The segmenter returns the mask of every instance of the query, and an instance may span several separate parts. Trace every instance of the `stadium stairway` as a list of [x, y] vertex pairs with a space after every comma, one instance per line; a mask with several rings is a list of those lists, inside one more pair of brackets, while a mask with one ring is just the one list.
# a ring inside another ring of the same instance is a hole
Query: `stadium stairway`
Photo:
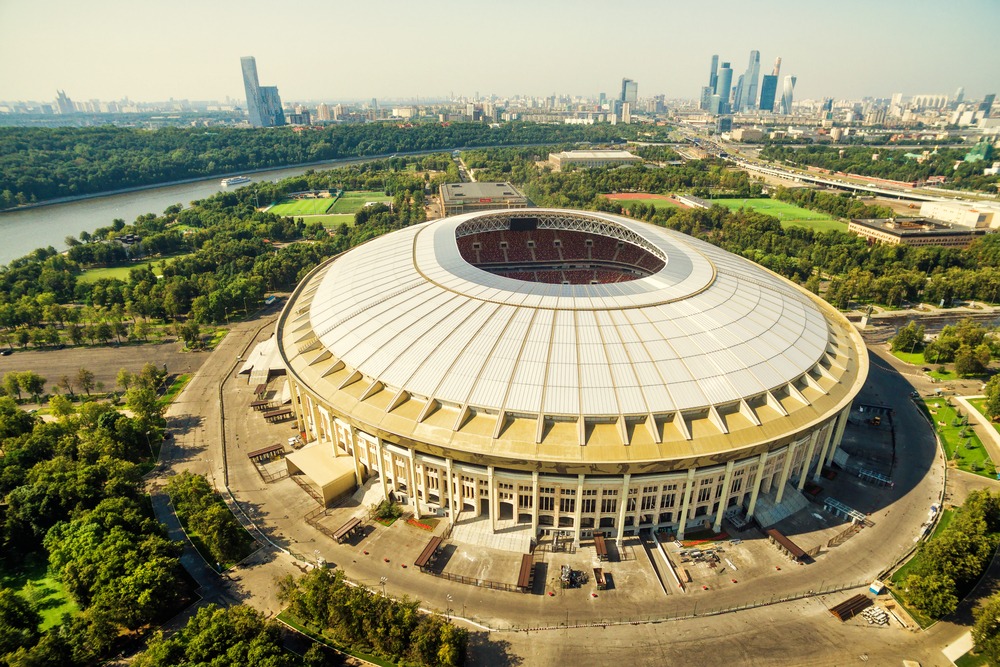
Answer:
[[763, 493], [758, 496], [757, 503], [753, 517], [761, 527], [765, 528], [774, 524], [809, 506], [809, 500], [790, 483], [786, 483], [782, 500], [780, 504], [775, 502], [776, 490], [767, 493]]

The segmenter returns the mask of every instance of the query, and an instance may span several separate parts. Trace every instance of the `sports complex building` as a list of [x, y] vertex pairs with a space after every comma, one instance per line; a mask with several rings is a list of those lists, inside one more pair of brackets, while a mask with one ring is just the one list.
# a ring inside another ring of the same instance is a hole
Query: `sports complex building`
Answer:
[[756, 264], [680, 233], [605, 213], [533, 208], [469, 213], [429, 222], [380, 237], [322, 263], [299, 284], [277, 322], [277, 351], [288, 377], [297, 425], [335, 472], [315, 475], [349, 474], [358, 485], [376, 477], [384, 493], [406, 503], [416, 516], [448, 513], [453, 522], [488, 515], [493, 530], [561, 531], [578, 541], [598, 532], [617, 539], [649, 528], [683, 533], [722, 526], [724, 515], [741, 521], [800, 492], [834, 458], [853, 400], [867, 377], [868, 358], [861, 337], [841, 314], [818, 298]]

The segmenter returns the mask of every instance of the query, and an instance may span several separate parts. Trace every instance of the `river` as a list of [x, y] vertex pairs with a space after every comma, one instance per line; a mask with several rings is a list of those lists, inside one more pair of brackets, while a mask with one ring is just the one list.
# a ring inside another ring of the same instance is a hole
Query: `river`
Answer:
[[[0, 230], [3, 240], [0, 244], [0, 265], [4, 265], [41, 247], [54, 246], [58, 251], [67, 248], [64, 240], [68, 235], [77, 236], [84, 230], [91, 232], [100, 227], [110, 225], [115, 218], [120, 218], [131, 224], [138, 216], [148, 213], [160, 214], [173, 203], [188, 206], [191, 201], [205, 198], [225, 189], [220, 184], [221, 176], [179, 184], [156, 187], [125, 193], [103, 196], [0, 213]], [[330, 161], [319, 164], [247, 173], [255, 182], [280, 179], [301, 174], [311, 169], [318, 170], [366, 161], [374, 158]]]

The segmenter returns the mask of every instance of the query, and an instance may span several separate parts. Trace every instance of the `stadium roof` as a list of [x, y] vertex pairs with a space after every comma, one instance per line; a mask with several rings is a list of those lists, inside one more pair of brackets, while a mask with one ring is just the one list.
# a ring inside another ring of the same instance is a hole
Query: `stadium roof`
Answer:
[[[611, 418], [708, 409], [730, 404], [752, 414], [746, 400], [761, 397], [779, 413], [788, 413], [781, 404], [789, 396], [806, 406], [831, 392], [845, 371], [850, 326], [829, 307], [796, 286], [753, 263], [680, 233], [604, 213], [532, 209], [530, 215], [551, 226], [629, 238], [667, 259], [662, 270], [642, 279], [598, 285], [544, 284], [502, 277], [471, 266], [459, 253], [455, 236], [480, 228], [486, 231], [526, 212], [478, 212], [430, 222], [375, 239], [325, 265], [307, 290], [312, 303], [292, 321], [300, 354], [334, 361], [373, 388], [474, 411], [535, 415]], [[295, 325], [308, 314], [308, 326]]]

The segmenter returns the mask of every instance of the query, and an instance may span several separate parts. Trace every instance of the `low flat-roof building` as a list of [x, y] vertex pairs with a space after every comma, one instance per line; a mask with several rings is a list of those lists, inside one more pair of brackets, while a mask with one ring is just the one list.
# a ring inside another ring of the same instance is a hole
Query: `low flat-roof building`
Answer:
[[643, 159], [623, 150], [575, 150], [549, 154], [549, 161], [556, 172], [570, 165], [580, 167], [589, 168], [643, 163]]
[[939, 221], [968, 228], [995, 227], [1000, 221], [1000, 216], [996, 216], [996, 211], [986, 205], [957, 202], [923, 202], [920, 208], [920, 215], [929, 218]]
[[892, 218], [888, 219], [852, 219], [849, 224], [848, 231], [863, 237], [873, 242], [895, 245], [920, 246], [967, 247], [976, 239], [986, 234], [989, 230], [985, 228], [955, 227], [925, 218]]
[[509, 182], [472, 182], [470, 183], [453, 183], [441, 185], [439, 190], [441, 215], [445, 217], [457, 214], [489, 210], [515, 209], [528, 207], [528, 199]]

